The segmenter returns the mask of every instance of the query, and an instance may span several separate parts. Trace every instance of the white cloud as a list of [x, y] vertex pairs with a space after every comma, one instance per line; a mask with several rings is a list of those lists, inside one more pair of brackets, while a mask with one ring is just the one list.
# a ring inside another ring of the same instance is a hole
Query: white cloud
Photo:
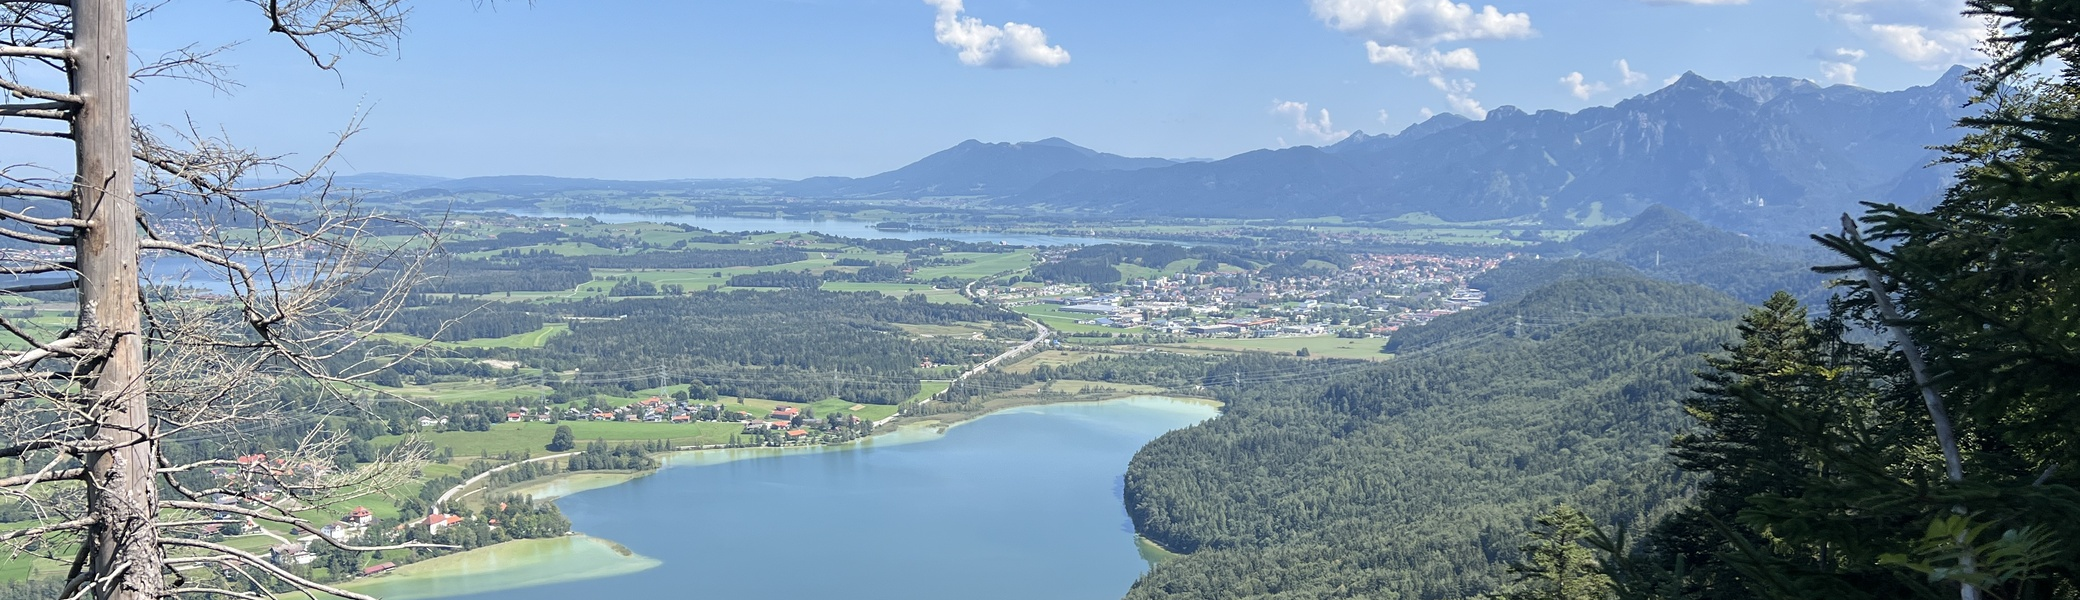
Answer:
[[1984, 24], [1961, 14], [1962, 7], [1953, 0], [1820, 0], [1822, 16], [1840, 24], [1885, 52], [1913, 64], [1932, 69], [1983, 60], [1976, 49], [1984, 34]]
[[1469, 118], [1478, 119], [1484, 118], [1487, 111], [1479, 101], [1470, 96], [1477, 86], [1474, 81], [1462, 78], [1448, 78], [1437, 74], [1426, 78], [1428, 83], [1445, 94], [1446, 101], [1451, 110]]
[[1300, 134], [1318, 142], [1334, 142], [1350, 136], [1350, 131], [1336, 129], [1328, 109], [1320, 109], [1316, 112], [1311, 112], [1308, 104], [1304, 102], [1274, 100], [1273, 113], [1293, 118], [1295, 130]]
[[1481, 102], [1468, 96], [1448, 93], [1446, 97], [1447, 102], [1453, 111], [1469, 118], [1477, 120], [1484, 119], [1488, 113]]
[[1573, 72], [1559, 79], [1560, 83], [1569, 90], [1569, 93], [1579, 99], [1586, 100], [1594, 95], [1609, 90], [1608, 86], [1602, 82], [1587, 82], [1585, 76], [1579, 72]]
[[1474, 81], [1444, 77], [1449, 71], [1476, 71], [1481, 68], [1477, 54], [1472, 48], [1436, 49], [1439, 44], [1486, 40], [1518, 39], [1536, 35], [1528, 13], [1508, 13], [1487, 4], [1477, 9], [1472, 5], [1445, 0], [1309, 0], [1313, 14], [1330, 28], [1365, 39], [1368, 60], [1374, 64], [1399, 66], [1412, 76], [1422, 77], [1442, 92], [1453, 111], [1481, 119], [1487, 111], [1471, 96]]
[[1460, 48], [1446, 52], [1441, 52], [1433, 48], [1417, 49], [1401, 46], [1384, 45], [1368, 40], [1366, 44], [1368, 59], [1372, 64], [1387, 64], [1401, 66], [1412, 75], [1435, 76], [1447, 70], [1480, 70], [1478, 55], [1471, 48]]
[[1643, 2], [1653, 5], [1740, 5], [1747, 4], [1747, 0], [1642, 0]]
[[1867, 56], [1867, 52], [1861, 49], [1836, 48], [1817, 50], [1812, 57], [1821, 61], [1821, 70], [1824, 77], [1834, 83], [1854, 85], [1858, 70], [1857, 63]]
[[1384, 125], [1390, 124], [1389, 112], [1384, 109], [1378, 110], [1377, 118], [1378, 122]]
[[1855, 64], [1831, 62], [1822, 62], [1821, 71], [1824, 77], [1831, 82], [1851, 85], [1855, 85], [1858, 68]]
[[1649, 80], [1651, 78], [1644, 73], [1632, 70], [1627, 59], [1619, 59], [1615, 63], [1621, 75], [1621, 84], [1628, 87], [1636, 86]]
[[1420, 121], [1426, 121], [1436, 116], [1437, 113], [1429, 107], [1423, 107], [1419, 109]]
[[958, 50], [959, 62], [971, 66], [1001, 69], [1037, 66], [1054, 67], [1070, 62], [1071, 55], [1061, 46], [1049, 45], [1046, 33], [1040, 28], [1025, 24], [1008, 22], [1001, 26], [988, 25], [976, 18], [964, 16], [963, 0], [923, 0], [938, 9], [934, 27], [936, 40], [943, 45]]
[[1527, 13], [1504, 13], [1492, 6], [1484, 6], [1476, 11], [1471, 5], [1442, 0], [1310, 0], [1313, 14], [1332, 28], [1391, 45], [1429, 46], [1439, 43], [1486, 39], [1507, 39], [1528, 37], [1535, 34]]

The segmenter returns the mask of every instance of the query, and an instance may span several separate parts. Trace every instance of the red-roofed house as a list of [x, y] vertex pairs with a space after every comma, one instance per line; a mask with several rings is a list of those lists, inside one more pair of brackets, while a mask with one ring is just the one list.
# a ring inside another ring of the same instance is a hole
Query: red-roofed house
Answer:
[[397, 565], [393, 562], [386, 562], [380, 564], [368, 567], [362, 570], [362, 576], [374, 575], [394, 569]]
[[787, 437], [790, 439], [801, 439], [807, 435], [807, 431], [800, 429], [795, 429], [786, 432]]
[[429, 516], [422, 522], [429, 527], [429, 534], [436, 533], [445, 528], [458, 524], [463, 521], [463, 518], [455, 515], [435, 514]]
[[777, 407], [772, 412], [770, 417], [776, 419], [791, 419], [799, 415], [799, 410], [794, 407]]

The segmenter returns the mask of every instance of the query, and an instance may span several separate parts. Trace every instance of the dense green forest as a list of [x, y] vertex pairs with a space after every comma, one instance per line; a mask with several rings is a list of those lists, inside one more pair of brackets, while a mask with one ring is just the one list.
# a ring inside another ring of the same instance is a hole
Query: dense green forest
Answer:
[[[866, 404], [898, 404], [919, 390], [917, 367], [927, 359], [937, 364], [962, 364], [1005, 351], [1003, 341], [963, 338], [921, 338], [903, 333], [898, 324], [943, 325], [962, 322], [1018, 326], [1017, 315], [979, 305], [932, 303], [917, 295], [896, 299], [874, 292], [828, 292], [803, 289], [706, 292], [651, 298], [589, 299], [569, 302], [518, 304], [433, 303], [407, 311], [394, 328], [408, 332], [439, 326], [443, 318], [458, 319], [449, 327], [499, 334], [515, 328], [496, 325], [501, 319], [536, 324], [551, 320], [570, 323], [570, 333], [549, 338], [542, 348], [456, 349], [451, 354], [470, 359], [448, 368], [435, 358], [397, 368], [439, 375], [459, 368], [483, 370], [473, 359], [490, 358], [517, 361], [553, 372], [608, 373], [650, 372], [658, 375], [624, 378], [602, 384], [623, 391], [696, 380], [724, 395], [809, 403], [833, 396]], [[557, 378], [542, 378], [544, 383], [562, 387]]]
[[1841, 234], [1815, 237], [1840, 263], [1820, 270], [1842, 276], [1842, 298], [1817, 312], [1786, 292], [1744, 318], [1739, 342], [1711, 360], [1704, 385], [1684, 403], [1697, 422], [1669, 445], [1681, 468], [1704, 484], [1680, 510], [1634, 537], [1612, 532], [1564, 507], [1545, 513], [1526, 547], [1545, 558], [1517, 566], [1506, 598], [1575, 600], [1807, 598], [1836, 600], [1923, 599], [2071, 600], [2080, 596], [2080, 439], [2080, 318], [2080, 201], [2080, 19], [2070, 2], [1974, 0], [1968, 13], [2001, 19], [1988, 48], [1992, 62], [1973, 73], [1989, 111], [1961, 123], [1974, 132], [1945, 151], [1959, 176], [1940, 204], [1926, 211], [1874, 204], [1859, 222], [1845, 216]]
[[1758, 241], [1742, 235], [1709, 226], [1664, 205], [1655, 205], [1622, 224], [1590, 230], [1564, 244], [1556, 254], [1611, 261], [1629, 265], [1657, 278], [1712, 287], [1747, 302], [1759, 303], [1782, 289], [1810, 302], [1825, 299], [1827, 277], [1812, 272], [1809, 267], [1826, 260], [1826, 253], [1815, 246], [1789, 246]]
[[[1538, 509], [1563, 500], [1585, 503], [1600, 519], [1644, 523], [1685, 485], [1660, 448], [1686, 421], [1678, 401], [1694, 383], [1703, 355], [1729, 339], [1739, 302], [1703, 288], [1654, 281], [1635, 275], [1557, 281], [1515, 300], [1417, 329], [1436, 342], [1380, 367], [1313, 366], [1270, 377], [1237, 365], [1232, 380], [1213, 389], [1227, 405], [1221, 418], [1163, 436], [1135, 456], [1126, 478], [1126, 502], [1137, 529], [1156, 543], [1189, 555], [1154, 569], [1134, 587], [1128, 598], [1462, 598], [1491, 589], [1502, 581], [1501, 564], [1514, 558], [1519, 533]], [[1516, 314], [1538, 316], [1538, 331], [1513, 330]], [[1219, 366], [1206, 381], [1223, 382]]]

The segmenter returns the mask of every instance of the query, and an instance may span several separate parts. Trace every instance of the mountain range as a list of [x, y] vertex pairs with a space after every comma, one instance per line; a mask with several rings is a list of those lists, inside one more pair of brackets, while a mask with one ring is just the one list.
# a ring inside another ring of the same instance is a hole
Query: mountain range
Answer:
[[1956, 120], [1972, 113], [1973, 88], [1957, 66], [1929, 85], [1887, 92], [1778, 76], [1722, 82], [1687, 73], [1661, 90], [1574, 113], [1499, 107], [1477, 121], [1451, 114], [1439, 115], [1390, 135], [1356, 133], [1333, 145], [1262, 150], [1213, 161], [1133, 158], [1091, 150], [1058, 138], [1022, 143], [987, 143], [971, 139], [893, 171], [860, 178], [621, 181], [524, 176], [445, 179], [393, 174], [347, 175], [334, 184], [413, 197], [474, 193], [526, 195], [588, 191], [718, 193], [835, 199], [909, 199], [955, 196], [1002, 208], [1104, 215], [1236, 218], [1388, 218], [1422, 212], [1453, 221], [1516, 219], [1568, 225], [1606, 225], [1660, 204], [1720, 228], [1777, 240], [1797, 239], [1834, 224], [1833, 215], [1859, 211], [1858, 202], [1873, 201], [1919, 206], [1933, 202], [1950, 178], [1933, 147], [1957, 141]]
[[1948, 180], [1948, 170], [1928, 167], [1940, 154], [1929, 148], [1959, 139], [1954, 123], [1972, 110], [1967, 105], [1974, 91], [1959, 66], [1930, 85], [1888, 92], [1788, 78], [1753, 78], [1721, 83], [1689, 73], [1660, 91], [1573, 113], [1497, 108], [1479, 122], [1444, 114], [1391, 136], [1354, 135], [1332, 146], [1255, 151], [1219, 161], [1126, 172], [1074, 172], [1059, 174], [998, 202], [1013, 206], [1172, 216], [1247, 218], [1396, 216], [1424, 211], [1452, 221], [1534, 217], [1548, 223], [1606, 223], [1660, 203], [1730, 230], [1784, 237], [1810, 232], [1803, 227], [1787, 231], [1786, 223], [1823, 227], [1862, 200], [1924, 205], [1934, 200]]

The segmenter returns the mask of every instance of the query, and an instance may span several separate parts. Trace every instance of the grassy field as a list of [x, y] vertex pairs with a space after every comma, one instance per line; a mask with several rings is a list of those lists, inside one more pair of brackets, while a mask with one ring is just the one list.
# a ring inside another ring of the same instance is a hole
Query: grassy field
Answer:
[[1041, 304], [1014, 307], [1012, 310], [1040, 321], [1049, 327], [1065, 333], [1119, 332], [1124, 330], [1100, 326], [1082, 324], [1078, 321], [1094, 319], [1099, 316], [1061, 312], [1055, 305]]
[[[424, 434], [419, 436], [437, 447], [450, 448], [458, 458], [474, 457], [486, 453], [494, 455], [506, 452], [531, 452], [537, 456], [548, 454], [546, 447], [558, 426], [569, 426], [578, 441], [583, 442], [600, 439], [615, 442], [669, 440], [678, 445], [702, 445], [727, 443], [731, 435], [741, 433], [742, 426], [735, 423], [693, 423], [687, 424], [569, 421], [556, 424], [533, 422], [502, 423], [493, 425], [489, 432], [472, 432], [454, 431]], [[378, 446], [396, 444], [403, 436], [384, 436], [373, 441]]]
[[943, 256], [950, 259], [966, 259], [974, 261], [967, 264], [919, 269], [913, 276], [917, 279], [926, 280], [948, 277], [959, 279], [976, 279], [1007, 271], [1014, 271], [1030, 268], [1034, 262], [1034, 251], [1029, 249], [1008, 253], [948, 253]]
[[912, 396], [907, 402], [914, 402], [929, 398], [947, 389], [951, 386], [951, 380], [947, 381], [925, 381], [921, 382], [920, 391]]
[[1108, 354], [1100, 352], [1074, 351], [1065, 350], [1055, 350], [1034, 353], [1013, 364], [1004, 367], [1004, 371], [1016, 373], [1029, 373], [1035, 368], [1041, 366], [1058, 367], [1081, 362]]
[[498, 338], [467, 340], [453, 343], [454, 347], [475, 348], [543, 348], [551, 337], [570, 331], [569, 323], [551, 323], [536, 331]]
[[404, 398], [429, 403], [448, 403], [478, 401], [510, 401], [516, 398], [533, 398], [547, 395], [551, 391], [548, 387], [532, 386], [503, 386], [484, 381], [449, 382], [420, 386], [410, 386], [395, 388], [377, 388]]
[[1240, 339], [1215, 338], [1209, 339], [1195, 339], [1177, 346], [1225, 351], [1267, 352], [1290, 355], [1307, 348], [1312, 358], [1333, 358], [1375, 360], [1387, 360], [1389, 356], [1380, 352], [1385, 342], [1381, 339], [1352, 339], [1329, 336], [1291, 337]]
[[893, 297], [899, 297], [915, 294], [923, 294], [929, 302], [949, 304], [966, 304], [970, 302], [958, 289], [934, 289], [930, 284], [910, 283], [871, 283], [849, 282], [825, 282], [821, 288], [826, 291], [843, 292], [878, 292]]
[[[535, 331], [498, 338], [487, 338], [453, 341], [439, 341], [433, 343], [434, 347], [451, 349], [458, 348], [487, 349], [492, 348], [540, 348], [546, 345], [547, 341], [556, 335], [568, 332], [569, 323], [550, 323]], [[419, 344], [427, 342], [425, 339], [398, 333], [378, 334], [384, 338], [410, 344]]]
[[[827, 399], [808, 406], [818, 418], [837, 416], [856, 416], [866, 421], [875, 421], [893, 415], [897, 410], [897, 406], [887, 405], [863, 405], [836, 399]], [[925, 383], [925, 390], [931, 390], [931, 383]], [[851, 410], [852, 406], [861, 406], [860, 410]], [[940, 384], [942, 390], [945, 384]]]
[[913, 335], [935, 337], [945, 337], [968, 338], [986, 331], [981, 327], [974, 325], [897, 324], [898, 327]]

